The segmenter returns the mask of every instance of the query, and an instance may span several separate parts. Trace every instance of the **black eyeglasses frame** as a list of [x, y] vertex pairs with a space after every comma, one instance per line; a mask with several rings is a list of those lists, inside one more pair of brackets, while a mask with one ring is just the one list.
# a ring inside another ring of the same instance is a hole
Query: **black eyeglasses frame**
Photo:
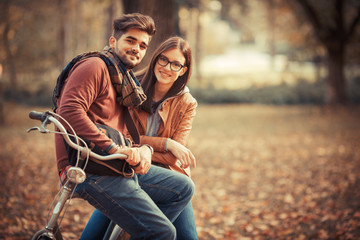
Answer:
[[[166, 56], [162, 55], [159, 55], [158, 60], [157, 58], [157, 62], [160, 66], [165, 67], [170, 63], [170, 69], [175, 72], [179, 72], [181, 69], [185, 67], [185, 66], [177, 62], [173, 62], [169, 61], [169, 60]], [[174, 70], [173, 68], [173, 64], [177, 64], [181, 66], [178, 70]], [[164, 58], [162, 59], [166, 60], [166, 64], [162, 65], [164, 64], [161, 64], [159, 60], [161, 59], [159, 58]]]

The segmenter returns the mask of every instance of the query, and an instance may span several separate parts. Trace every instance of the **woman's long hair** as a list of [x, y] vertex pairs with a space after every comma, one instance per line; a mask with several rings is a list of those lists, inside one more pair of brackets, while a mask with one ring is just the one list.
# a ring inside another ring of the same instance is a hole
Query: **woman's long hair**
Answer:
[[140, 81], [146, 95], [147, 99], [141, 106], [142, 109], [151, 114], [151, 109], [152, 99], [154, 92], [154, 87], [157, 80], [154, 72], [155, 66], [157, 62], [160, 55], [165, 52], [172, 49], [179, 49], [182, 53], [185, 59], [184, 67], [187, 67], [187, 71], [174, 82], [172, 86], [169, 90], [161, 100], [161, 102], [168, 98], [176, 95], [183, 91], [189, 80], [191, 75], [192, 67], [192, 58], [191, 49], [189, 43], [181, 37], [176, 36], [168, 39], [161, 44], [155, 51], [150, 63], [149, 67], [139, 72], [139, 74], [136, 74]]

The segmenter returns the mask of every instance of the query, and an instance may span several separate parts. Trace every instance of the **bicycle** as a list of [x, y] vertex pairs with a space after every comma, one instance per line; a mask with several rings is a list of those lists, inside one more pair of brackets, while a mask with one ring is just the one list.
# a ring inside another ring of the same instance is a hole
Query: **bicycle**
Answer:
[[[42, 122], [41, 127], [32, 127], [26, 131], [29, 132], [37, 130], [41, 133], [47, 133], [62, 134], [68, 145], [78, 151], [78, 159], [75, 166], [71, 166], [67, 171], [67, 178], [66, 180], [55, 197], [50, 207], [48, 220], [45, 228], [40, 230], [33, 235], [32, 240], [63, 240], [59, 227], [64, 216], [69, 203], [72, 198], [77, 185], [85, 181], [86, 177], [85, 169], [86, 163], [83, 168], [78, 167], [79, 161], [81, 159], [88, 161], [90, 157], [102, 160], [125, 159], [127, 155], [121, 154], [115, 154], [104, 156], [99, 155], [91, 151], [83, 140], [77, 136], [75, 132], [67, 121], [57, 114], [50, 111], [41, 112], [31, 111], [29, 114], [30, 119], [39, 120]], [[102, 240], [115, 240], [119, 239], [123, 236], [124, 232], [118, 225], [111, 221], [105, 234]], [[55, 125], [58, 130], [52, 131], [47, 129], [47, 125], [51, 124], [51, 123]], [[68, 126], [72, 133], [68, 133], [62, 123], [57, 118], [63, 120]], [[75, 138], [75, 142], [70, 139], [71, 137]], [[81, 141], [84, 146], [79, 145]], [[61, 215], [63, 210], [65, 210], [63, 214]]]

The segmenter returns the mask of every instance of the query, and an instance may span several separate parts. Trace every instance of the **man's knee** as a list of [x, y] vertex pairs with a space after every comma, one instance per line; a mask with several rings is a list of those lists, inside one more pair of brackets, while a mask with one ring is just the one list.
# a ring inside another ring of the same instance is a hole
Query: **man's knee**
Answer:
[[195, 185], [193, 181], [190, 179], [192, 178], [186, 177], [184, 183], [186, 183], [182, 186], [184, 186], [184, 192], [191, 200], [191, 198], [193, 195], [195, 191]]
[[159, 225], [156, 229], [157, 232], [152, 235], [154, 236], [150, 237], [154, 239], [175, 240], [176, 238], [176, 229], [173, 224], [170, 224], [165, 226], [159, 227]]
[[167, 239], [173, 239], [175, 240], [176, 238], [176, 227], [175, 229], [174, 225], [169, 225], [168, 232], [167, 230], [167, 235], [169, 238]]

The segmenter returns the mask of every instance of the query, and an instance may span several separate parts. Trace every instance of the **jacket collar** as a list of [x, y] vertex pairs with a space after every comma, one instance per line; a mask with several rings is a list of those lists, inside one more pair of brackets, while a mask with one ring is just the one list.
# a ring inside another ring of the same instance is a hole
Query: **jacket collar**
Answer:
[[186, 86], [185, 87], [182, 91], [175, 95], [164, 100], [161, 104], [162, 104], [168, 100], [173, 99], [171, 98], [175, 98], [182, 95], [186, 93], [190, 93], [190, 89]]

